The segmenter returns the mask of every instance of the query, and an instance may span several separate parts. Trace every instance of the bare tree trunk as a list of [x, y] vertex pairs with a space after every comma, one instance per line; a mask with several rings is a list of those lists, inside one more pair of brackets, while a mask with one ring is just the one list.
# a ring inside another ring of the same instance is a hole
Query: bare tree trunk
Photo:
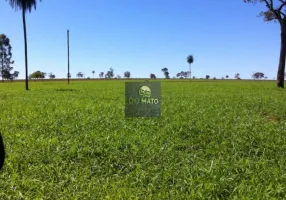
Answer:
[[191, 64], [189, 64], [189, 77], [191, 80]]
[[[2, 84], [4, 81], [3, 77], [4, 63], [4, 51], [3, 46], [1, 47], [2, 53], [2, 58], [1, 56], [2, 64], [2, 68], [1, 72], [2, 80]], [[3, 45], [3, 44], [2, 43], [2, 45]]]
[[281, 24], [281, 45], [280, 54], [278, 70], [277, 75], [277, 83], [276, 83], [278, 87], [283, 88], [284, 88], [284, 82], [285, 70], [285, 66], [286, 48], [286, 18], [284, 18]]
[[25, 9], [22, 9], [23, 26], [24, 31], [24, 35], [25, 51], [25, 74], [26, 86], [26, 90], [29, 90], [28, 85], [28, 57], [27, 53], [28, 55], [27, 50], [27, 41], [26, 26], [25, 11]]

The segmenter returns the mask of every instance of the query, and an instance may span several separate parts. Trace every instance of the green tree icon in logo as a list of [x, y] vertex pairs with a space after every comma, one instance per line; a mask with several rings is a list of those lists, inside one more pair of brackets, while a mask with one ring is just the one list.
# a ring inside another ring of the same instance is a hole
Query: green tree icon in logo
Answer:
[[139, 95], [143, 97], [147, 97], [147, 98], [151, 97], [151, 91], [149, 87], [147, 86], [142, 86], [139, 90]]

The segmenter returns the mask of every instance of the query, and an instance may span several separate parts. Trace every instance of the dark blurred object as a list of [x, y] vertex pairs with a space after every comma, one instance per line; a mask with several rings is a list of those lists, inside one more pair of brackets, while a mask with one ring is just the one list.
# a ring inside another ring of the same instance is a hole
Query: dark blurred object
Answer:
[[5, 156], [5, 152], [3, 140], [0, 132], [0, 170], [1, 170], [4, 164]]

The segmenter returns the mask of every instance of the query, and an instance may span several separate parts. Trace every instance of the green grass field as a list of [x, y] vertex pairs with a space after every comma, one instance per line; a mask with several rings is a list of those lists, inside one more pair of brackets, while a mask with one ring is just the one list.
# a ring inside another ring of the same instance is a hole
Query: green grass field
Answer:
[[173, 81], [161, 81], [162, 108], [160, 118], [124, 118], [124, 81], [116, 81], [74, 81], [69, 85], [65, 82], [30, 82], [30, 91], [25, 91], [24, 82], [10, 83], [0, 83], [0, 130], [5, 142], [7, 155], [4, 167], [0, 173], [0, 199], [116, 199], [282, 199], [286, 199], [286, 90], [276, 88], [274, 81]]

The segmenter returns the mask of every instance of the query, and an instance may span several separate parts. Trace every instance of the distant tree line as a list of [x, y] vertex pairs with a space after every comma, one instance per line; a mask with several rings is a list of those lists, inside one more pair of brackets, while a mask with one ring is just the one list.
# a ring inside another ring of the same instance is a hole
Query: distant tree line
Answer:
[[185, 79], [189, 76], [190, 72], [188, 71], [182, 71], [178, 73], [177, 74], [176, 76], [181, 79], [185, 78]]
[[37, 71], [29, 75], [29, 79], [44, 79], [46, 75], [46, 73], [45, 72]]
[[[114, 72], [113, 68], [111, 68], [106, 72], [108, 73], [101, 72], [99, 75], [100, 78], [112, 79], [111, 78], [119, 79], [122, 77], [119, 75], [114, 76]], [[29, 79], [43, 79], [48, 75], [44, 72], [39, 71], [35, 71], [35, 72], [29, 75]], [[257, 72], [252, 74], [252, 78], [256, 80], [263, 79], [268, 79], [268, 78], [264, 73], [260, 72]], [[178, 73], [173, 78], [185, 79], [189, 77], [190, 72], [188, 71], [182, 71]], [[164, 73], [165, 78], [168, 79], [170, 78], [168, 70], [168, 68], [164, 68], [160, 70]], [[124, 74], [124, 78], [131, 78], [131, 74], [130, 71], [125, 71]], [[48, 76], [51, 80], [56, 78], [55, 74], [49, 72]], [[84, 76], [83, 72], [79, 72], [75, 75], [79, 78], [83, 78]], [[241, 80], [240, 75], [239, 73], [235, 73], [234, 78], [238, 80]], [[156, 79], [156, 75], [154, 73], [150, 73], [150, 79]], [[17, 77], [18, 77], [18, 72], [16, 71], [11, 75]], [[204, 79], [211, 79], [210, 75], [206, 75]], [[221, 79], [225, 79], [224, 78], [228, 79], [229, 75], [224, 76], [226, 77], [221, 77]], [[195, 75], [194, 77], [193, 75], [192, 79], [196, 79]], [[218, 78], [214, 77], [212, 79], [216, 80]], [[4, 71], [4, 78], [5, 76], [5, 69]], [[91, 72], [94, 74], [95, 70]], [[286, 79], [286, 72], [284, 78]], [[86, 78], [90, 80], [90, 77]], [[71, 79], [71, 75], [70, 73], [70, 77]], [[11, 68], [12, 67], [8, 68], [11, 69]]]
[[[0, 76], [2, 77], [2, 81], [5, 80], [13, 80], [17, 78], [20, 72], [16, 71], [12, 72], [13, 68], [11, 65], [15, 63], [12, 59], [12, 55], [11, 51], [12, 49], [9, 38], [7, 38], [5, 34], [0, 34], [0, 67], [1, 65], [0, 72]], [[191, 64], [194, 62], [194, 57], [190, 54], [187, 58], [187, 62], [189, 65], [189, 71], [182, 71], [177, 73], [175, 78], [186, 79], [187, 77], [191, 78]], [[113, 68], [110, 68], [106, 73], [102, 72], [99, 73], [99, 77], [109, 79], [114, 78], [119, 79], [121, 78], [120, 74], [115, 76]], [[36, 71], [29, 75], [29, 79], [43, 79], [46, 77], [47, 73], [39, 71]], [[252, 78], [256, 80], [257, 79], [267, 79], [264, 73], [260, 72], [252, 73]], [[166, 79], [170, 79], [170, 74], [167, 67], [161, 69]], [[131, 78], [131, 74], [130, 71], [125, 71], [123, 76], [126, 78]], [[84, 78], [84, 74], [81, 72], [76, 73], [76, 77], [80, 78]], [[234, 79], [241, 80], [239, 72], [234, 75]], [[56, 75], [52, 73], [49, 73], [48, 76], [51, 79], [55, 79]], [[156, 79], [156, 75], [154, 73], [150, 73], [150, 79]], [[206, 75], [204, 79], [210, 79], [210, 75]], [[93, 77], [94, 79], [95, 70], [92, 70]], [[67, 77], [72, 78], [71, 74], [67, 74]], [[225, 78], [228, 79], [230, 75], [226, 75]], [[284, 73], [284, 79], [286, 79], [286, 73]], [[194, 75], [192, 78], [195, 79], [197, 78]], [[216, 81], [216, 76], [212, 78]], [[224, 80], [224, 77], [220, 78]], [[90, 77], [87, 78], [90, 79]]]
[[[264, 21], [275, 21], [279, 22], [280, 28], [281, 41], [279, 61], [276, 83], [277, 87], [284, 88], [285, 71], [286, 53], [286, 14], [285, 10], [286, 2], [285, 0], [279, 0], [275, 1], [271, 0], [242, 0], [243, 2], [248, 3], [262, 3], [266, 7], [265, 11], [260, 12], [260, 16], [264, 17]], [[22, 17], [24, 37], [25, 57], [25, 72], [26, 86], [26, 90], [29, 90], [28, 86], [28, 57], [26, 21], [26, 15], [27, 11], [31, 12], [33, 8], [36, 9], [37, 4], [38, 0], [6, 0], [15, 11], [19, 10], [22, 11]], [[13, 67], [8, 66], [13, 63], [9, 58], [11, 59], [12, 54], [8, 53], [9, 54], [5, 53], [4, 47], [6, 44], [2, 42], [0, 45], [1, 67], [1, 73], [2, 80], [7, 79], [14, 80], [20, 73], [16, 71], [12, 73]], [[189, 65], [189, 78], [191, 78], [191, 64], [195, 61], [192, 55], [187, 55], [187, 61]], [[109, 70], [105, 75], [105, 78], [113, 78], [113, 71]], [[168, 70], [165, 68], [163, 68], [164, 75], [166, 79], [170, 78]], [[261, 79], [261, 75], [257, 74], [252, 76], [256, 79]], [[235, 78], [239, 80], [241, 79], [239, 73], [235, 74]], [[179, 75], [180, 78], [186, 77], [184, 72], [183, 75]], [[103, 78], [104, 73], [100, 73], [100, 77]], [[8, 52], [12, 50], [11, 49], [8, 44]], [[84, 75], [79, 74], [78, 74], [80, 79]], [[29, 77], [30, 78], [35, 76], [32, 73]], [[131, 75], [124, 76], [126, 78], [130, 78]], [[54, 75], [49, 75], [50, 78], [54, 78]], [[66, 76], [71, 78], [71, 73]], [[40, 78], [44, 76], [37, 76], [35, 77]], [[93, 70], [93, 78], [95, 72]], [[206, 78], [209, 77], [207, 74]], [[150, 74], [150, 76], [154, 74]], [[119, 75], [116, 76], [119, 77]]]

